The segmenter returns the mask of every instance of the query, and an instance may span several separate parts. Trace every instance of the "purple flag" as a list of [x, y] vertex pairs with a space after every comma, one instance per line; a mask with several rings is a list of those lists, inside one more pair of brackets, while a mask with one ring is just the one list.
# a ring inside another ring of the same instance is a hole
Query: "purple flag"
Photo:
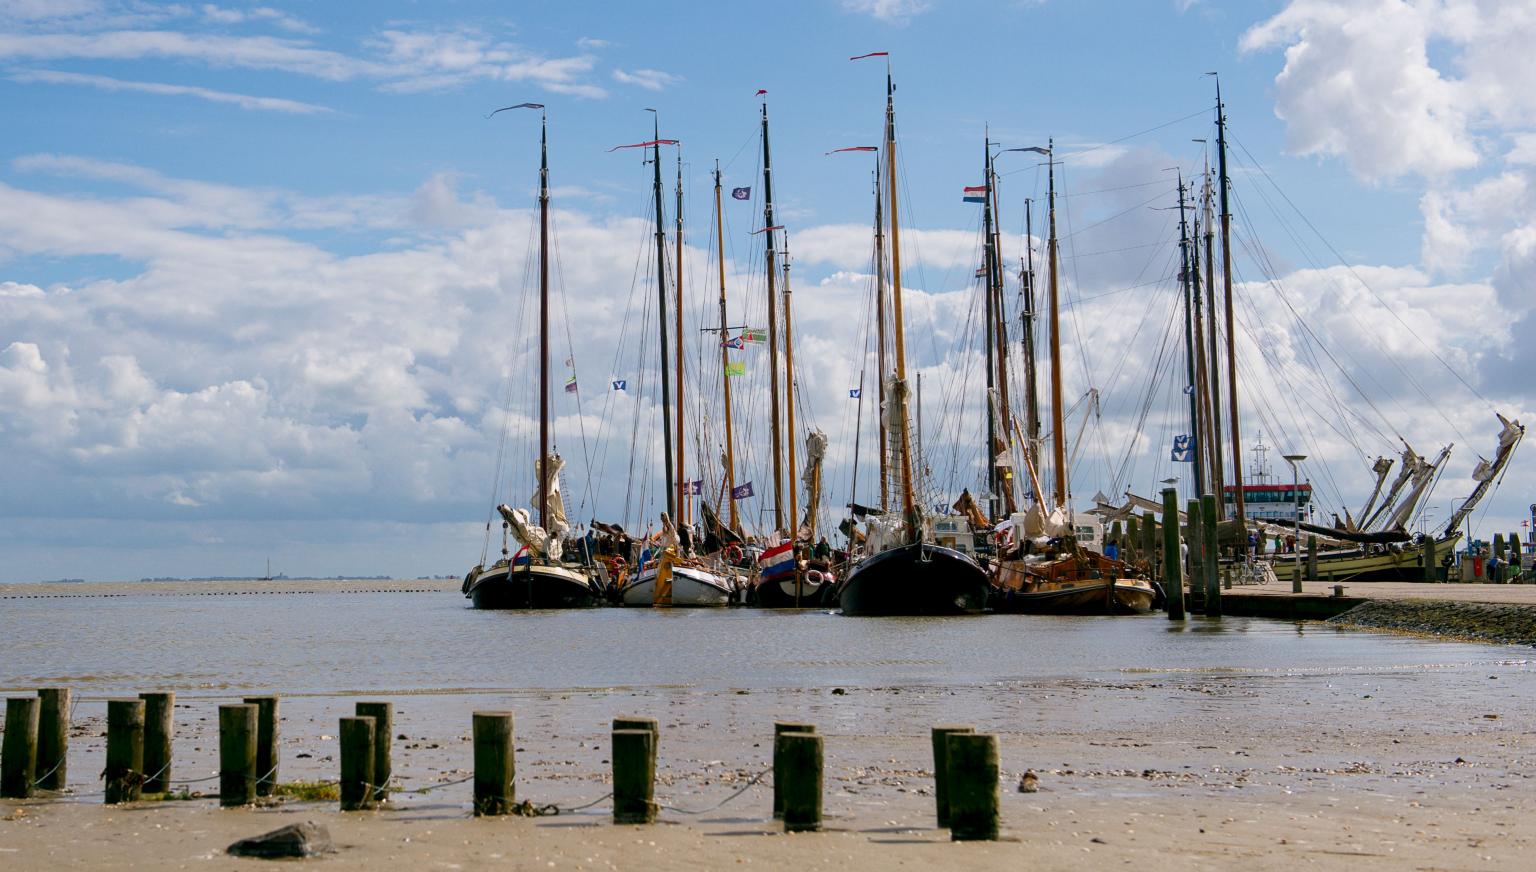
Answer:
[[738, 200], [749, 200], [751, 196], [751, 187], [734, 187], [731, 192], [732, 198]]
[[752, 497], [754, 494], [751, 480], [733, 488], [731, 492], [732, 499], [742, 499]]

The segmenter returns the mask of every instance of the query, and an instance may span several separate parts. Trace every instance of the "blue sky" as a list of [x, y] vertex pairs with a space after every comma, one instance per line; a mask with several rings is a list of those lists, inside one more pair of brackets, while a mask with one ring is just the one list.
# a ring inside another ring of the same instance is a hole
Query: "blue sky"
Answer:
[[[1007, 147], [1057, 141], [1074, 240], [1065, 247], [1078, 369], [1064, 373], [1074, 393], [1096, 386], [1105, 394], [1073, 486], [1080, 499], [1113, 485], [1151, 491], [1174, 417], [1135, 425], [1162, 328], [1142, 321], [1174, 298], [1168, 266], [1172, 167], [1198, 171], [1219, 69], [1234, 136], [1240, 283], [1253, 317], [1241, 338], [1255, 372], [1312, 362], [1318, 352], [1279, 304], [1267, 270], [1340, 362], [1299, 390], [1337, 393], [1312, 411], [1380, 405], [1371, 422], [1270, 434], [1331, 460], [1328, 486], [1342, 506], [1363, 499], [1363, 456], [1392, 451], [1400, 434], [1423, 453], [1458, 443], [1433, 505], [1450, 506], [1495, 434], [1490, 406], [1517, 416], [1531, 405], [1524, 345], [1536, 248], [1536, 115], [1521, 38], [1536, 35], [1536, 18], [1521, 3], [1279, 0], [1255, 3], [896, 0], [805, 0], [763, 12], [747, 4], [379, 3], [155, 4], [117, 0], [0, 1], [0, 88], [11, 124], [0, 154], [0, 442], [13, 460], [1, 475], [0, 579], [240, 573], [273, 552], [291, 573], [459, 573], [478, 555], [508, 370], [517, 373], [537, 117], [484, 113], [521, 100], [548, 104], [563, 272], [577, 374], [593, 387], [616, 373], [615, 347], [633, 351], [634, 276], [643, 253], [650, 177], [637, 154], [606, 149], [649, 138], [652, 106], [687, 159], [691, 320], [709, 309], [709, 172], [718, 157], [728, 184], [759, 187], [756, 88], [768, 89], [778, 201], [796, 258], [807, 411], [833, 436], [832, 479], [848, 480], [847, 385], [856, 379], [863, 334], [848, 323], [868, 278], [868, 160], [824, 151], [880, 141], [884, 68], [849, 55], [890, 50], [896, 79], [919, 366], [949, 392], [972, 394], [965, 331], [977, 216], [957, 189], [978, 182], [983, 129]], [[1008, 257], [1021, 255], [1022, 202], [1044, 183], [1032, 163], [1010, 154], [1000, 164]], [[743, 298], [762, 282], [752, 207], [731, 206], [726, 254]], [[567, 447], [578, 431], [624, 455], [623, 415], [594, 392], [582, 418], [563, 410]], [[1522, 459], [1483, 518], [1490, 530], [1518, 527], [1534, 477]], [[951, 447], [936, 493], [975, 485], [964, 451]], [[1299, 388], [1288, 374], [1252, 385], [1257, 408]], [[609, 517], [625, 512], [611, 486], [582, 505]], [[1256, 413], [1244, 430], [1291, 426]], [[1350, 381], [1372, 384], [1370, 405], [1351, 391]], [[504, 474], [518, 500], [526, 473]]]

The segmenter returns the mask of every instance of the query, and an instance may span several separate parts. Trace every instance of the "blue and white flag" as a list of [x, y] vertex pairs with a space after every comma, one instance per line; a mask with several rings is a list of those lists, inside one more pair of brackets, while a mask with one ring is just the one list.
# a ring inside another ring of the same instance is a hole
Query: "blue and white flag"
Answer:
[[1172, 462], [1194, 462], [1195, 450], [1189, 435], [1175, 435], [1170, 458]]
[[734, 187], [731, 192], [731, 197], [736, 200], [749, 200], [751, 196], [751, 187]]
[[849, 390], [849, 397], [852, 398], [857, 399], [861, 397], [861, 388], [853, 388]]
[[719, 344], [723, 347], [740, 350], [745, 348], [745, 339], [741, 336], [725, 339]]
[[612, 389], [615, 391], [626, 391], [627, 385], [627, 380], [623, 379], [614, 379], [612, 382]]
[[1195, 390], [1195, 385], [1188, 385], [1184, 387], [1183, 392], [1187, 395], [1193, 395]]
[[751, 480], [733, 488], [731, 492], [732, 499], [743, 499], [753, 497], [754, 493]]
[[685, 483], [687, 487], [687, 495], [701, 495], [703, 482], [702, 480], [693, 480]]

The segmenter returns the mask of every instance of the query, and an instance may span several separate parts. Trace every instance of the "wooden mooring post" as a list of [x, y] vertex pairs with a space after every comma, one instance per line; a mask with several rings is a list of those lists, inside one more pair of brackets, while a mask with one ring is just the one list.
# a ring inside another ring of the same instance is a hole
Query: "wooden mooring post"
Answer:
[[106, 763], [103, 771], [104, 783], [104, 803], [109, 804], [136, 801], [141, 797], [143, 778], [145, 704], [142, 699], [108, 699]]
[[255, 801], [257, 794], [258, 765], [257, 761], [258, 707], [252, 703], [220, 705], [218, 710], [219, 724], [219, 773], [220, 805], [226, 807], [249, 805]]
[[[783, 732], [775, 735], [775, 759], [780, 762], [775, 771], [776, 792], [782, 796], [783, 806], [782, 815], [786, 832], [818, 832], [822, 826], [822, 807], [824, 751], [823, 738], [814, 732]], [[782, 774], [783, 782], [781, 789], [778, 780]]]
[[475, 816], [495, 816], [509, 814], [516, 803], [515, 775], [514, 716], [512, 712], [483, 711], [472, 714], [472, 738], [474, 762], [473, 797], [473, 812]]
[[1207, 616], [1220, 617], [1222, 613], [1222, 591], [1218, 570], [1219, 563], [1218, 510], [1217, 499], [1214, 494], [1203, 494], [1200, 499], [1199, 504], [1201, 516], [1202, 550], [1202, 558], [1204, 570], [1205, 604], [1205, 612]]
[[954, 841], [977, 840], [997, 840], [1000, 828], [999, 754], [997, 738], [993, 735], [969, 733], [955, 733], [947, 736], [950, 787], [948, 796], [951, 836]]
[[25, 799], [33, 795], [36, 775], [39, 714], [39, 698], [35, 697], [11, 697], [6, 700], [5, 730], [3, 743], [0, 747], [0, 798]]
[[1177, 507], [1177, 494], [1173, 488], [1164, 488], [1163, 493], [1163, 515], [1161, 524], [1163, 533], [1163, 584], [1167, 607], [1167, 613], [1170, 620], [1184, 620], [1186, 616], [1179, 540], [1180, 530]]
[[1190, 611], [1199, 611], [1203, 606], [1205, 597], [1204, 576], [1204, 538], [1202, 530], [1202, 513], [1199, 499], [1187, 499], [1185, 509], [1186, 519], [1184, 543], [1187, 547], [1188, 555], [1186, 605]]
[[278, 771], [280, 763], [279, 742], [279, 699], [276, 695], [243, 697], [243, 703], [257, 706], [256, 749], [256, 764], [257, 774], [256, 791], [258, 796], [270, 796], [274, 794], [278, 778]]
[[37, 759], [38, 776], [36, 787], [45, 790], [63, 790], [67, 784], [67, 755], [71, 709], [71, 691], [67, 688], [44, 688], [37, 691], [40, 702]]
[[773, 766], [773, 800], [772, 811], [775, 818], [783, 818], [783, 790], [784, 774], [782, 768], [781, 751], [777, 736], [787, 733], [817, 733], [816, 724], [780, 721], [774, 723]]
[[931, 739], [935, 784], [936, 818], [938, 827], [946, 827], [950, 826], [949, 795], [949, 767], [947, 739], [949, 735], [975, 732], [974, 727], [965, 725], [942, 725], [931, 728]]
[[172, 776], [172, 752], [174, 692], [148, 692], [139, 694], [145, 705], [144, 761], [145, 781], [143, 787], [144, 792], [153, 794], [167, 792]]
[[614, 822], [620, 824], [649, 824], [655, 821], [658, 810], [654, 797], [657, 733], [647, 729], [615, 729], [612, 733], [613, 811]]
[[384, 701], [356, 702], [355, 713], [359, 716], [366, 716], [375, 718], [374, 765], [374, 782], [377, 786], [374, 795], [375, 801], [383, 802], [388, 800], [389, 786], [392, 775], [391, 749], [393, 734], [393, 710], [391, 702]]
[[340, 810], [345, 811], [368, 810], [377, 807], [372, 794], [375, 787], [374, 774], [376, 722], [371, 716], [340, 717], [338, 734], [340, 746]]

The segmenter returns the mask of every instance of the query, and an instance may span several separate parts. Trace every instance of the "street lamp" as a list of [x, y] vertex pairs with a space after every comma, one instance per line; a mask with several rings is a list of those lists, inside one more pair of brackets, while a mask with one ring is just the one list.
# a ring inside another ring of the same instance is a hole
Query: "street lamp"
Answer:
[[1303, 589], [1300, 556], [1300, 504], [1298, 464], [1306, 459], [1307, 455], [1299, 454], [1288, 454], [1282, 456], [1291, 466], [1293, 473], [1293, 488], [1294, 522], [1295, 529], [1293, 550], [1294, 564], [1294, 572], [1292, 588], [1292, 593], [1302, 593]]

